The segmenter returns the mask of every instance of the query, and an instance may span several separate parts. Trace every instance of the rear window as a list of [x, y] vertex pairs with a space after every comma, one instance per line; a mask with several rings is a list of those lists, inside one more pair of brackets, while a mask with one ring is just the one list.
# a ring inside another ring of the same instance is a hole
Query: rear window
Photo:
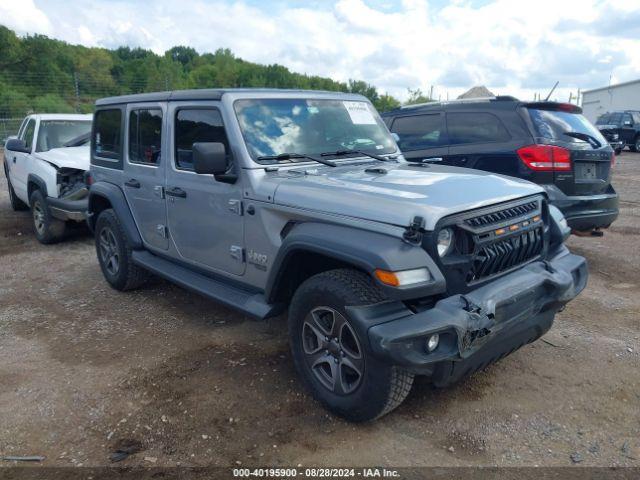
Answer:
[[133, 163], [140, 163], [154, 165], [158, 164], [160, 160], [161, 146], [162, 112], [160, 109], [142, 109], [130, 111], [129, 124], [129, 161]]
[[488, 113], [447, 113], [447, 127], [451, 144], [491, 143], [508, 141], [511, 137], [503, 124], [495, 115]]
[[94, 130], [93, 135], [95, 156], [117, 160], [121, 159], [122, 152], [121, 143], [121, 127], [122, 111], [118, 109], [97, 110], [94, 117]]
[[442, 114], [417, 115], [397, 118], [393, 123], [391, 130], [398, 135], [399, 139], [398, 144], [401, 150], [416, 150], [440, 146], [445, 144], [444, 123], [442, 120]]
[[607, 144], [600, 131], [581, 114], [560, 111], [529, 108], [528, 110], [532, 121], [536, 137], [552, 140], [565, 143], [582, 144], [589, 144], [584, 140], [580, 139], [564, 134], [571, 132], [585, 134], [594, 138], [603, 145]]

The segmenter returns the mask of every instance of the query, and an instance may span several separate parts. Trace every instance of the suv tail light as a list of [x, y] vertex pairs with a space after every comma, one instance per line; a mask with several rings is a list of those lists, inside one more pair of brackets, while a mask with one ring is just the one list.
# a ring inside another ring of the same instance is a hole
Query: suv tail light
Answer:
[[518, 155], [524, 164], [533, 171], [571, 171], [570, 151], [562, 147], [547, 145], [528, 145], [517, 150]]

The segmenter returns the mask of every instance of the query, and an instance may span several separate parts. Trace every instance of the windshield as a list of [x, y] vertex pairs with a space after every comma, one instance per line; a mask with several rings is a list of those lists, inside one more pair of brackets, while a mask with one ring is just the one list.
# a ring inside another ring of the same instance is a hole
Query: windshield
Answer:
[[[367, 102], [314, 99], [290, 99], [248, 99], [235, 102], [235, 110], [243, 136], [249, 152], [254, 159], [260, 161], [260, 157], [270, 157], [287, 153], [314, 155], [333, 151], [350, 150], [359, 150], [379, 154], [392, 153], [396, 151], [395, 142], [375, 110]], [[295, 161], [306, 161], [302, 158]], [[267, 163], [271, 163], [275, 160], [271, 159]]]
[[609, 120], [611, 116], [610, 114], [604, 114], [600, 116], [599, 116], [596, 122], [596, 125], [607, 125], [609, 124]]
[[572, 143], [589, 144], [586, 140], [566, 135], [564, 134], [568, 132], [588, 135], [596, 140], [602, 145], [607, 145], [606, 141], [598, 129], [592, 124], [581, 114], [552, 110], [547, 110], [528, 108], [536, 132], [535, 136], [566, 143]]
[[42, 120], [40, 124], [36, 148], [36, 152], [44, 152], [56, 148], [63, 147], [67, 143], [83, 135], [90, 133], [92, 121], [66, 120]]

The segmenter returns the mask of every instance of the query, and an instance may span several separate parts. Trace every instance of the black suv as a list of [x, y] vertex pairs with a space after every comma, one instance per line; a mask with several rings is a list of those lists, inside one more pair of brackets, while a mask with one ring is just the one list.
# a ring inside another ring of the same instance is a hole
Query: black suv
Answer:
[[622, 150], [625, 146], [629, 146], [630, 150], [636, 152], [640, 152], [640, 111], [624, 110], [626, 111], [616, 111], [599, 116], [596, 122], [597, 127], [614, 148], [616, 154], [620, 154]]
[[520, 178], [540, 184], [546, 191], [551, 202], [561, 210], [574, 231], [595, 231], [609, 226], [618, 217], [618, 196], [610, 183], [611, 169], [615, 161], [614, 152], [600, 132], [583, 116], [581, 108], [571, 104], [551, 102], [523, 102], [511, 97], [492, 98], [432, 103], [401, 107], [382, 115], [391, 131], [398, 135], [400, 147], [408, 161], [424, 163], [436, 162], [443, 164], [477, 169]]

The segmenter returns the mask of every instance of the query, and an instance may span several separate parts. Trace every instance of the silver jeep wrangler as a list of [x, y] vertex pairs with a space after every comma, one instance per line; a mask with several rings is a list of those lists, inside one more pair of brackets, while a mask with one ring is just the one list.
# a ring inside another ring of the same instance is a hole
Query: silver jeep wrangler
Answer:
[[139, 287], [151, 272], [260, 319], [288, 311], [288, 325], [293, 361], [312, 394], [330, 410], [354, 422], [378, 418], [398, 406], [409, 393], [415, 375], [428, 375], [436, 386], [446, 386], [539, 338], [551, 327], [555, 314], [585, 287], [588, 273], [584, 258], [571, 254], [563, 243], [570, 232], [560, 212], [548, 204], [543, 189], [528, 182], [480, 171], [429, 164], [408, 164], [372, 105], [363, 96], [330, 92], [238, 89], [178, 91], [116, 97], [97, 100], [92, 133], [89, 217], [100, 265], [106, 280], [119, 291]]

